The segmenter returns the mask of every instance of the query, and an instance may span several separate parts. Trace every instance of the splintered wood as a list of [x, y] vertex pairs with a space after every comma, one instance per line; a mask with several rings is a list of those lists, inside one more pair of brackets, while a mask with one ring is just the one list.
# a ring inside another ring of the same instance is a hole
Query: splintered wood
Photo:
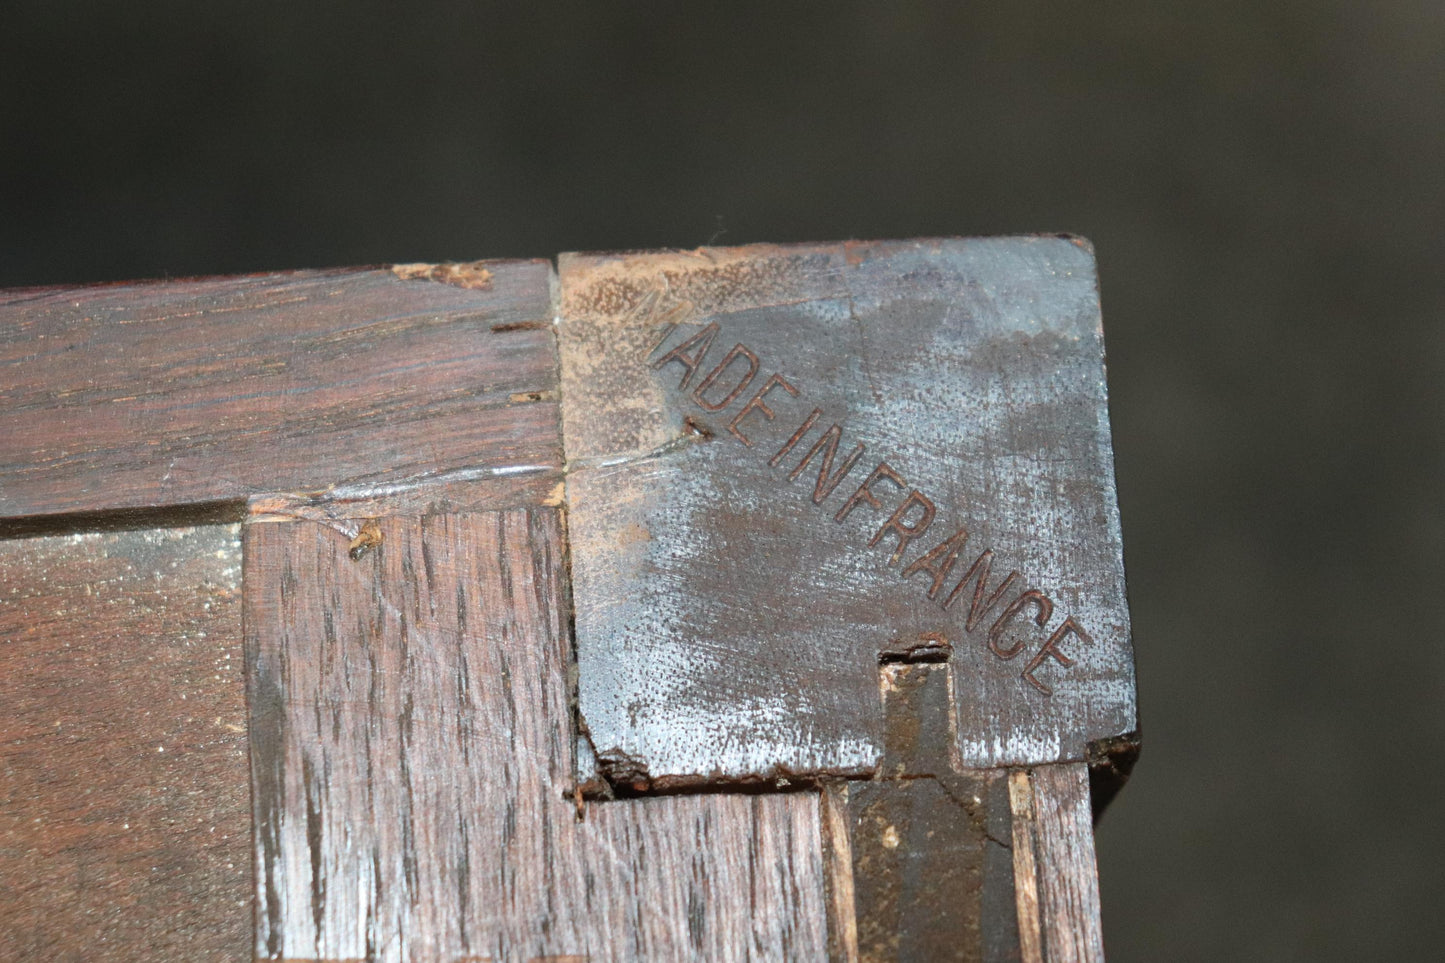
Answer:
[[579, 822], [571, 793], [573, 746], [560, 520], [556, 510], [544, 508], [464, 515], [381, 518], [379, 545], [353, 562], [345, 535], [309, 520], [258, 522], [245, 529], [258, 908], [257, 955], [269, 959], [522, 960], [573, 955], [586, 960], [664, 960], [823, 959], [826, 939], [817, 803], [812, 794], [674, 796], [589, 806]]

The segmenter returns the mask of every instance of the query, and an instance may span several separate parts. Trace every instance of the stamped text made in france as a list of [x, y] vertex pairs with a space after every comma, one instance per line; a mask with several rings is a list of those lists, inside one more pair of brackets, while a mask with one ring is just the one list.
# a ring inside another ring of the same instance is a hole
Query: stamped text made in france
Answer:
[[[1052, 694], [1052, 685], [1038, 674], [1051, 661], [1059, 672], [1075, 664], [1068, 651], [1093, 643], [1088, 631], [1071, 615], [1050, 633], [1046, 630], [1056, 608], [1053, 600], [1014, 569], [1001, 579], [993, 578], [995, 553], [990, 547], [969, 546], [970, 532], [964, 526], [945, 533], [933, 527], [939, 513], [935, 500], [884, 459], [865, 459], [867, 444], [857, 441], [843, 454], [844, 427], [813, 406], [778, 450], [758, 453], [790, 483], [815, 469], [811, 499], [840, 525], [861, 511], [882, 520], [865, 543], [870, 548], [889, 552], [886, 565], [898, 568], [901, 579], [916, 582], [925, 599], [946, 611], [965, 603], [964, 633], [985, 629], [984, 644], [999, 660], [1010, 661], [1028, 652], [1020, 677], [1045, 696]], [[648, 358], [654, 371], [674, 366], [681, 372], [678, 387], [702, 412], [727, 418], [726, 432], [749, 449], [758, 447], [748, 425], [778, 419], [777, 401], [803, 398], [803, 390], [780, 371], [767, 374], [757, 353], [740, 341], [719, 355], [713, 348], [721, 330], [717, 321], [698, 328], [668, 324]]]

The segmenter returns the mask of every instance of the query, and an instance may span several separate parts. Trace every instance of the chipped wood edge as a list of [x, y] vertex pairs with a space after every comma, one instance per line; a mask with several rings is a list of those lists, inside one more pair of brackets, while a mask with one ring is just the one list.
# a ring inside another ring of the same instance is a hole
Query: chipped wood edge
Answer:
[[490, 288], [492, 283], [492, 272], [485, 266], [490, 262], [484, 261], [469, 262], [413, 263], [391, 265], [391, 272], [401, 280], [430, 280], [467, 289], [484, 290]]

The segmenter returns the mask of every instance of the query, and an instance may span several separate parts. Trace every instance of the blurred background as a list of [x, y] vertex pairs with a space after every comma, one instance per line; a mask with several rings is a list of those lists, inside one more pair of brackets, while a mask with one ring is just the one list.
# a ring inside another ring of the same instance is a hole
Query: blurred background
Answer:
[[1252, 2], [931, 4], [403, 4], [367, 2], [9, 3], [0, 14], [0, 287], [405, 261], [553, 255], [562, 250], [1067, 230], [1095, 241], [1101, 270], [1114, 430], [1146, 745], [1138, 770], [1098, 828], [1106, 943], [1114, 960], [1434, 959], [1445, 939], [1445, 841], [1440, 830], [1445, 642], [1440, 628], [1442, 428], [1445, 418], [1445, 4]]

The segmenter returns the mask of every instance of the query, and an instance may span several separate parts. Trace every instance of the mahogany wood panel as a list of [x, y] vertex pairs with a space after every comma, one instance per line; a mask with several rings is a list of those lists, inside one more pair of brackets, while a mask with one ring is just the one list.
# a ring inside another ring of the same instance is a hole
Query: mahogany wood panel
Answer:
[[0, 517], [235, 501], [257, 492], [309, 490], [340, 482], [379, 484], [561, 464], [550, 296], [551, 266], [545, 261], [314, 272], [0, 293]]
[[584, 803], [572, 795], [574, 738], [562, 521], [558, 509], [541, 507], [452, 515], [390, 516], [376, 519], [365, 553], [332, 524], [277, 514], [274, 505], [245, 528], [245, 593], [256, 839], [257, 956], [268, 959], [489, 960], [824, 960], [827, 952], [817, 794], [705, 794]]
[[250, 830], [239, 593], [240, 549], [237, 525], [93, 534], [0, 541], [0, 961], [242, 960], [249, 958]]

